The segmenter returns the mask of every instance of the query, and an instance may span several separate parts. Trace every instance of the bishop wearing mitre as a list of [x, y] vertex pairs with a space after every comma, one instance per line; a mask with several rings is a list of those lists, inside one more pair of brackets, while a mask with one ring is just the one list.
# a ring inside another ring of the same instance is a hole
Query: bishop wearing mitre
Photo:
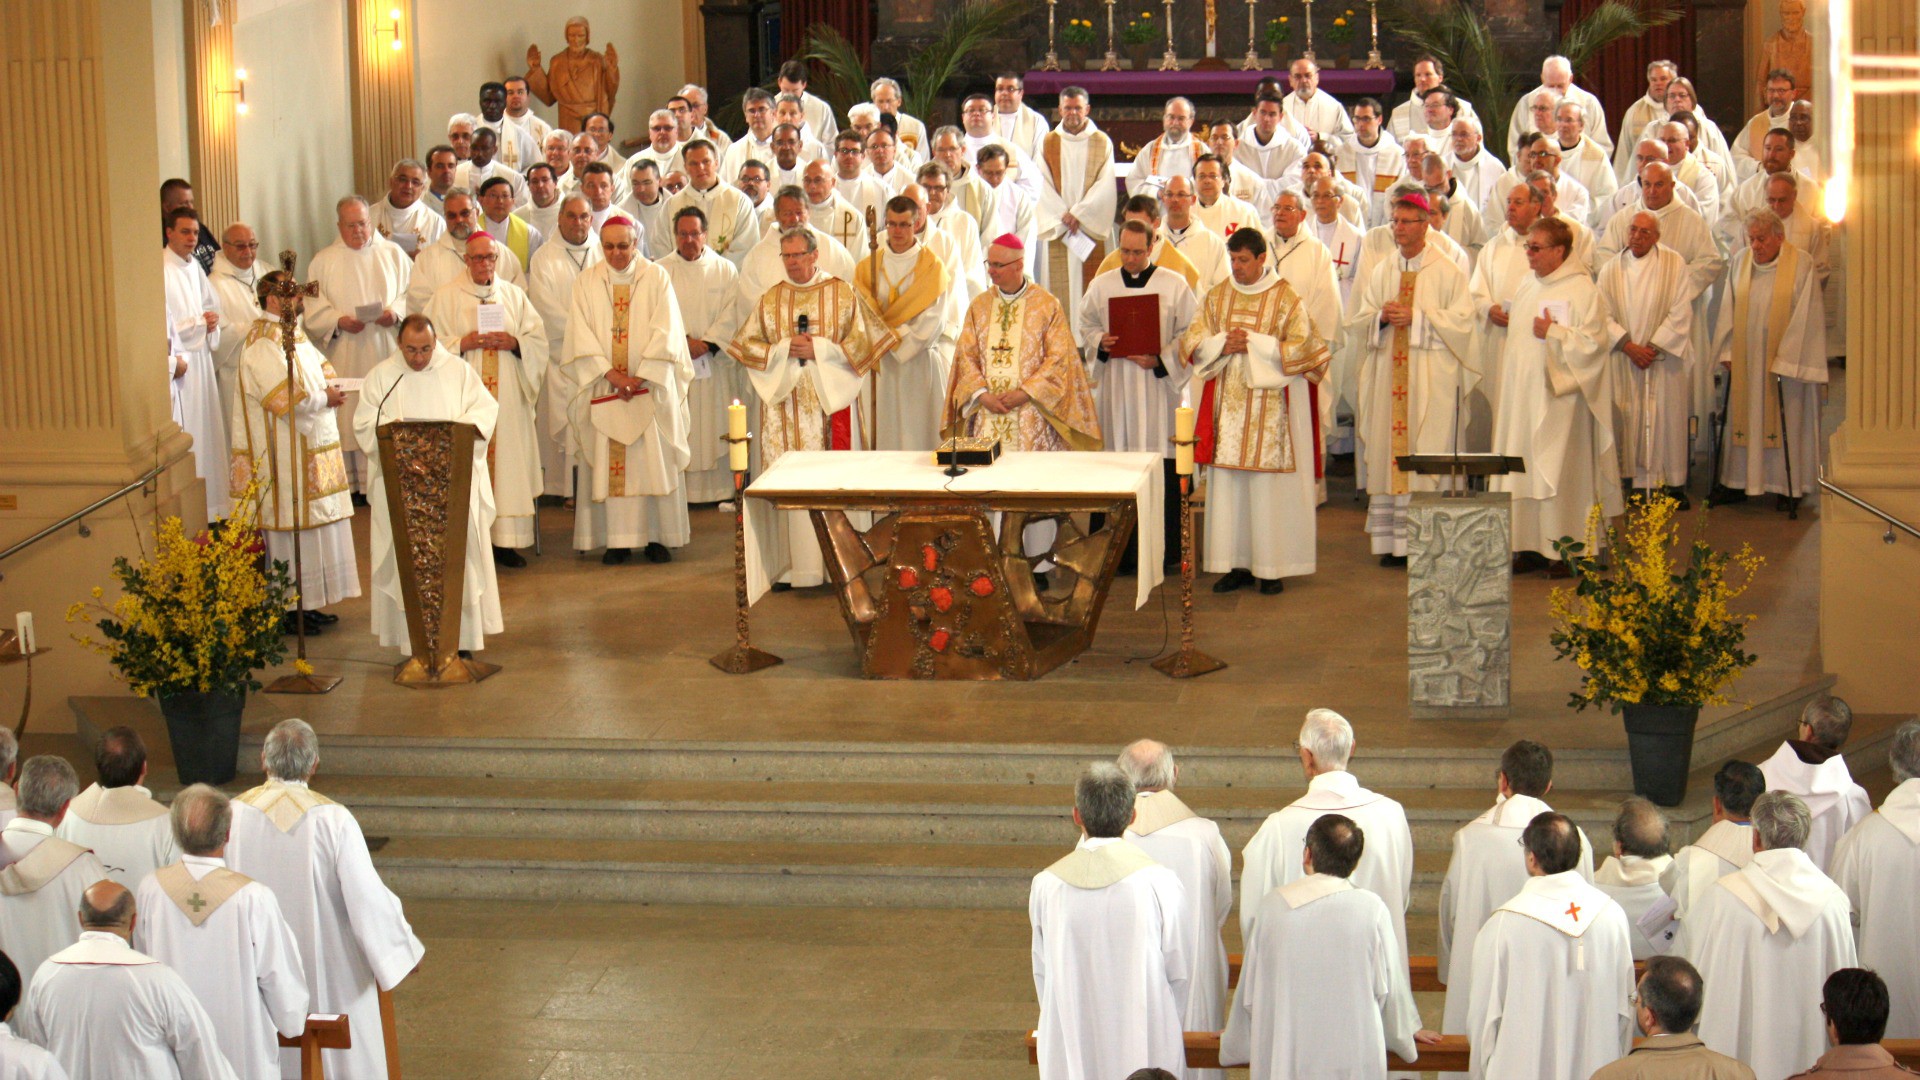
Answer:
[[622, 565], [636, 547], [654, 564], [671, 561], [670, 548], [684, 546], [692, 538], [683, 474], [689, 462], [686, 393], [694, 374], [683, 324], [668, 273], [639, 255], [642, 239], [630, 219], [617, 215], [608, 219], [600, 231], [603, 261], [583, 271], [575, 281], [565, 348], [570, 397], [569, 426], [580, 467], [577, 475], [574, 549], [581, 552], [604, 546], [603, 564]]
[[[818, 270], [820, 239], [805, 225], [787, 226], [777, 237], [786, 279], [773, 283], [744, 315], [727, 352], [742, 365], [761, 404], [762, 468], [771, 467], [781, 455], [794, 450], [848, 450], [865, 448], [864, 426], [858, 413], [864, 380], [899, 338], [861, 297], [855, 285]], [[809, 587], [825, 583], [825, 565], [803, 510], [780, 514], [781, 543], [790, 555], [789, 569], [776, 586]]]
[[1408, 454], [1442, 454], [1461, 450], [1465, 424], [1464, 397], [1478, 379], [1472, 346], [1473, 310], [1467, 273], [1429, 241], [1430, 204], [1425, 194], [1411, 191], [1392, 200], [1390, 228], [1398, 249], [1394, 255], [1371, 262], [1358, 286], [1346, 326], [1350, 349], [1359, 355], [1357, 432], [1362, 446], [1369, 503], [1366, 528], [1382, 566], [1405, 566], [1408, 552], [1408, 512], [1414, 490], [1438, 490], [1441, 478], [1407, 473], [1394, 460]]
[[895, 195], [885, 206], [884, 243], [855, 267], [854, 284], [899, 340], [880, 360], [869, 378], [868, 389], [874, 448], [885, 450], [933, 450], [939, 442], [944, 392], [951, 370], [961, 315], [960, 292], [946, 266], [916, 233], [920, 206], [911, 198]]
[[1209, 572], [1225, 574], [1213, 590], [1227, 593], [1258, 581], [1263, 595], [1283, 592], [1285, 577], [1313, 573], [1315, 566], [1316, 463], [1319, 452], [1311, 387], [1324, 378], [1330, 358], [1326, 342], [1313, 334], [1310, 317], [1291, 288], [1267, 266], [1268, 245], [1258, 229], [1239, 229], [1227, 240], [1232, 276], [1209, 291], [1180, 345], [1200, 385], [1195, 461], [1212, 465], [1203, 567]]
[[[397, 421], [452, 421], [471, 425], [479, 431], [473, 445], [474, 462], [471, 474], [459, 649], [466, 653], [484, 648], [484, 635], [503, 631], [496, 574], [489, 541], [495, 511], [492, 486], [487, 467], [487, 451], [500, 409], [475, 369], [439, 344], [432, 321], [417, 313], [402, 321], [397, 352], [379, 364], [368, 374], [352, 424], [362, 446], [376, 447], [379, 427]], [[410, 643], [394, 538], [378, 450], [369, 455], [369, 490], [375, 492], [370, 547], [372, 563], [372, 625], [382, 644], [416, 654], [425, 643]]]
[[508, 567], [524, 567], [526, 559], [516, 550], [532, 547], [535, 541], [534, 501], [543, 491], [537, 412], [548, 365], [548, 340], [543, 321], [524, 289], [495, 275], [499, 247], [490, 235], [475, 231], [465, 242], [466, 271], [434, 292], [424, 312], [433, 323], [442, 345], [472, 366], [500, 407], [495, 430], [487, 445], [489, 475], [492, 481], [496, 514], [490, 534], [495, 562]]
[[301, 579], [296, 583], [302, 608], [311, 613], [361, 594], [352, 530], [350, 481], [342, 448], [339, 411], [347, 396], [331, 384], [335, 369], [305, 335], [296, 307], [291, 372], [282, 336], [287, 305], [301, 302], [278, 294], [291, 280], [286, 271], [272, 271], [258, 283], [263, 316], [247, 328], [229, 426], [231, 443], [230, 490], [235, 500], [256, 484], [257, 526], [264, 532], [269, 560], [295, 566], [295, 543], [299, 544]]

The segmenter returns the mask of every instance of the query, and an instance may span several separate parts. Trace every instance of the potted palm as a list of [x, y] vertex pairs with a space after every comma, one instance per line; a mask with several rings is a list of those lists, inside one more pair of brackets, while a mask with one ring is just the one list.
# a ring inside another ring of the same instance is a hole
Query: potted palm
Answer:
[[244, 694], [262, 688], [254, 672], [284, 662], [286, 651], [280, 623], [294, 595], [285, 562], [265, 564], [255, 523], [258, 501], [252, 490], [235, 500], [234, 512], [220, 531], [188, 537], [178, 516], [165, 519], [158, 528], [154, 552], [135, 561], [120, 556], [113, 565], [121, 593], [108, 604], [103, 587], [93, 587], [90, 599], [69, 606], [66, 621], [91, 626], [74, 640], [108, 658], [119, 678], [139, 696], [155, 698], [166, 721], [180, 782], [222, 784], [235, 776]]
[[1756, 616], [1732, 613], [1729, 605], [1748, 589], [1764, 560], [1745, 543], [1735, 552], [1717, 551], [1697, 535], [1687, 547], [1679, 546], [1676, 499], [1662, 495], [1630, 505], [1623, 544], [1612, 528], [1605, 530], [1605, 548], [1612, 551], [1611, 562], [1601, 562], [1599, 508], [1590, 518], [1585, 542], [1563, 538], [1554, 544], [1576, 584], [1553, 590], [1549, 606], [1555, 628], [1549, 637], [1559, 659], [1572, 659], [1583, 672], [1582, 685], [1570, 697], [1572, 707], [1607, 706], [1624, 714], [1635, 791], [1662, 805], [1677, 805], [1685, 796], [1695, 728], [1701, 707], [1727, 703], [1726, 687], [1758, 658], [1742, 650], [1747, 626]]

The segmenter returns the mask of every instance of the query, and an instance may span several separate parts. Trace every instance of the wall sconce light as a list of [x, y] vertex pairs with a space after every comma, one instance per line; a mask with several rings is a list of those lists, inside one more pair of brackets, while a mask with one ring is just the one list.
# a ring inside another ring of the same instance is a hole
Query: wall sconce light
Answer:
[[235, 85], [230, 89], [216, 89], [215, 94], [220, 95], [233, 95], [236, 99], [234, 105], [235, 113], [242, 116], [247, 115], [249, 110], [245, 95], [245, 83], [249, 75], [245, 68], [236, 68], [233, 74]]
[[390, 46], [393, 51], [399, 51], [403, 48], [400, 33], [401, 10], [396, 7], [390, 9], [388, 13], [389, 22], [387, 26], [376, 26], [375, 31], [376, 43], [379, 36], [391, 35], [392, 39]]

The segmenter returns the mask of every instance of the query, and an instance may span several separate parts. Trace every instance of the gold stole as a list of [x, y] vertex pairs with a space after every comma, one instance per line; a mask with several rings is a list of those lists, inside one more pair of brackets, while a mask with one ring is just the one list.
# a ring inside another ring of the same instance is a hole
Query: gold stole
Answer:
[[[482, 350], [481, 375], [484, 386], [497, 403], [499, 399], [499, 357], [498, 350], [489, 348]], [[497, 438], [487, 439], [486, 458], [491, 482], [495, 484], [497, 493], [498, 474], [495, 469]], [[476, 298], [477, 303], [489, 303], [493, 300]], [[512, 218], [510, 217], [510, 231]]]
[[[630, 334], [629, 329], [632, 286], [614, 283], [613, 289], [609, 360], [613, 371], [628, 375]], [[626, 497], [625, 489], [627, 445], [607, 438], [609, 463], [608, 497]]]
[[[988, 341], [983, 351], [983, 371], [988, 391], [999, 395], [1021, 387], [1022, 375], [1017, 346], [1024, 332], [1026, 292], [1019, 297], [1011, 301], [995, 297], [996, 311]], [[1005, 447], [1019, 447], [1018, 410], [996, 414], [983, 408], [977, 414], [976, 433], [999, 440]]]
[[[1762, 413], [1763, 436], [1767, 447], [1778, 447], [1780, 443], [1780, 405], [1778, 381], [1769, 374], [1773, 358], [1777, 355], [1791, 315], [1799, 249], [1783, 242], [1775, 262], [1774, 281], [1767, 318], [1768, 338], [1759, 376], [1764, 394]], [[1735, 425], [1732, 432], [1733, 446], [1750, 446], [1750, 436], [1743, 428], [1749, 413], [1748, 395], [1752, 392], [1747, 336], [1753, 263], [1749, 258], [1739, 273], [1734, 294], [1730, 415]]]
[[[1053, 240], [1047, 246], [1050, 292], [1061, 302], [1063, 310], [1072, 311], [1068, 289], [1070, 271], [1070, 255], [1063, 240]], [[1042, 152], [1043, 162], [1056, 190], [1065, 202], [1068, 193], [1062, 190], [1062, 137], [1056, 130], [1043, 137]], [[1112, 153], [1105, 134], [1095, 130], [1089, 135], [1081, 196], [1092, 189], [1098, 178], [1098, 171], [1092, 167], [1096, 161], [1105, 159]], [[1083, 285], [1097, 275], [1097, 269], [1105, 259], [1106, 251], [1103, 243], [1096, 241], [1081, 269]]]
[[878, 311], [889, 327], [899, 329], [919, 315], [949, 289], [950, 279], [944, 264], [923, 244], [915, 265], [912, 284], [901, 290], [897, 281], [887, 280], [884, 297], [880, 295], [881, 268], [884, 254], [876, 251], [863, 260], [855, 278], [862, 294]]
[[[1390, 474], [1392, 495], [1400, 495], [1409, 493], [1408, 476], [1392, 461], [1409, 452], [1409, 384], [1410, 322], [1408, 326], [1393, 328], [1391, 361], [1392, 365], [1391, 405], [1392, 410]], [[1402, 271], [1397, 302], [1405, 307], [1412, 305], [1419, 269]]]
[[226, 868], [215, 868], [197, 882], [184, 863], [176, 863], [154, 871], [154, 881], [194, 927], [199, 927], [223, 904], [252, 882], [251, 878]]

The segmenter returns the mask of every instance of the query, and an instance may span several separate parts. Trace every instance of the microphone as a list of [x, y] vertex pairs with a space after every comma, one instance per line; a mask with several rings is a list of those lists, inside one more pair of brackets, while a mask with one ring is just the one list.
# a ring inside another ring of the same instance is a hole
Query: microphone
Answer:
[[412, 366], [403, 364], [405, 369], [385, 393], [377, 404], [375, 419], [373, 425], [377, 433], [381, 415], [385, 402], [397, 388], [406, 375], [412, 373]]
[[[796, 334], [799, 335], [809, 335], [810, 319], [807, 314], [803, 313], [798, 316]], [[800, 359], [799, 362], [803, 367], [808, 361], [804, 359]]]

